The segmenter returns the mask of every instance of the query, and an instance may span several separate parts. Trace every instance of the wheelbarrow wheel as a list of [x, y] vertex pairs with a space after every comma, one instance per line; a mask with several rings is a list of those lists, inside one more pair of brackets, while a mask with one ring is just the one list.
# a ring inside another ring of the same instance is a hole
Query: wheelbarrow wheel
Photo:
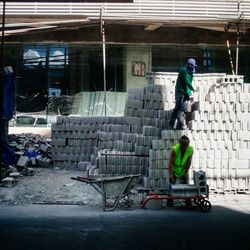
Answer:
[[133, 206], [134, 205], [134, 201], [127, 196], [124, 196], [123, 198], [119, 200], [119, 205], [121, 206], [125, 206], [129, 208]]
[[202, 212], [209, 212], [210, 211], [212, 206], [210, 202], [207, 200], [202, 200], [199, 205], [199, 209], [200, 208]]

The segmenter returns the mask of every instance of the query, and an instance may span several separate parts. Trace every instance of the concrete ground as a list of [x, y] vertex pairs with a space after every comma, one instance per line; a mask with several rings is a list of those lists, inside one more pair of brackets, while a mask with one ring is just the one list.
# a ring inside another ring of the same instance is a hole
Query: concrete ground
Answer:
[[[105, 213], [102, 209], [102, 196], [89, 185], [77, 181], [73, 181], [70, 177], [84, 174], [81, 172], [53, 169], [37, 168], [34, 176], [23, 176], [16, 185], [10, 188], [0, 187], [0, 249], [31, 250], [66, 250], [70, 249], [109, 250], [141, 250], [162, 250], [166, 249], [201, 250], [216, 249], [225, 250], [249, 250], [250, 206], [250, 194], [218, 194], [210, 193], [209, 199], [213, 206], [209, 213], [203, 213], [197, 207], [187, 208], [178, 203], [172, 208], [166, 207], [157, 210], [140, 208], [139, 204], [143, 194], [135, 192], [132, 197], [135, 201], [133, 208], [119, 207], [114, 211]], [[16, 128], [14, 133], [27, 133], [27, 129]], [[41, 134], [41, 128], [37, 132], [35, 127], [32, 132]], [[50, 129], [45, 128], [43, 133], [49, 133]]]
[[100, 207], [91, 208], [82, 206], [70, 205], [43, 205], [9, 206], [4, 205], [0, 206], [0, 235], [1, 249], [16, 250], [57, 250], [80, 249], [93, 250], [97, 249], [104, 250], [161, 250], [165, 249], [212, 250], [220, 249], [233, 250], [249, 250], [249, 229], [250, 225], [249, 200], [245, 200], [240, 202], [230, 199], [226, 201], [224, 198], [213, 204], [213, 209], [208, 213], [203, 213], [195, 208], [176, 207], [157, 210], [139, 209], [135, 208], [127, 210], [120, 208], [111, 212], [103, 212]]

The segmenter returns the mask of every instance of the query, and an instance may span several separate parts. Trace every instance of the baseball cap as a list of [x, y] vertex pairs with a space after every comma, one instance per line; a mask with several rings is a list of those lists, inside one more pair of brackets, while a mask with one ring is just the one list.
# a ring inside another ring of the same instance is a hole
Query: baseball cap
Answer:
[[187, 64], [191, 64], [193, 66], [197, 67], [195, 59], [191, 58], [189, 58]]

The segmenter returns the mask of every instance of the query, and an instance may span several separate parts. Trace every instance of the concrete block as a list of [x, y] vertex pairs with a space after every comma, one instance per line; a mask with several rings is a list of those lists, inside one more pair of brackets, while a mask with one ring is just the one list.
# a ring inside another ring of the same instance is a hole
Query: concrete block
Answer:
[[9, 178], [10, 177], [14, 178], [14, 181], [19, 181], [19, 179], [20, 179], [22, 175], [18, 172], [13, 172], [9, 174]]
[[221, 158], [224, 159], [228, 159], [229, 158], [229, 154], [228, 150], [222, 149], [221, 150]]
[[215, 93], [214, 92], [210, 92], [208, 95], [208, 101], [211, 101], [209, 102], [214, 103], [216, 101], [215, 97]]
[[250, 178], [250, 169], [236, 169], [236, 178]]
[[20, 156], [20, 157], [17, 162], [17, 166], [20, 167], [26, 167], [28, 163], [29, 159], [29, 157], [25, 156]]
[[144, 89], [140, 88], [141, 89], [136, 89], [132, 88], [134, 89], [128, 89], [128, 99], [130, 99], [143, 100], [144, 94]]
[[66, 146], [66, 139], [52, 139], [52, 145], [57, 146]]
[[250, 167], [249, 160], [235, 159], [231, 159], [229, 163], [229, 168], [234, 169], [249, 169]]
[[161, 200], [150, 200], [146, 203], [145, 208], [147, 209], [154, 210], [158, 210], [163, 208], [163, 201]]
[[237, 151], [238, 157], [240, 160], [243, 159], [250, 159], [250, 149], [241, 149]]
[[27, 168], [27, 175], [32, 176], [33, 176], [35, 172], [33, 168]]
[[5, 177], [5, 178], [1, 180], [2, 185], [6, 187], [11, 187], [15, 185], [16, 183], [15, 179], [12, 177]]
[[164, 140], [172, 139], [171, 133], [172, 135], [171, 130], [162, 130], [161, 133], [161, 138]]
[[236, 103], [237, 101], [237, 94], [235, 93], [230, 93], [229, 96], [229, 101], [232, 103]]
[[49, 159], [45, 158], [41, 158], [37, 160], [37, 165], [40, 167], [47, 167], [47, 168], [51, 166], [51, 162], [53, 162]]
[[198, 122], [194, 120], [191, 120], [190, 122], [189, 120], [188, 127], [191, 131], [192, 130], [198, 130]]
[[237, 138], [238, 140], [242, 140], [244, 138], [245, 141], [250, 141], [250, 131], [240, 131], [240, 130], [236, 132], [237, 134]]

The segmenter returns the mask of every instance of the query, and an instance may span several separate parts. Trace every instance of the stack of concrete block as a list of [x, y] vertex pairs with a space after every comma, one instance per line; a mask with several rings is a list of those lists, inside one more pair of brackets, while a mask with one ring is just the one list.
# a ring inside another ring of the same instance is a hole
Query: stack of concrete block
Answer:
[[[126, 116], [122, 117], [94, 117], [64, 116], [58, 116], [55, 124], [52, 124], [52, 136], [53, 154], [54, 166], [60, 168], [77, 169], [86, 170], [89, 162], [91, 165], [91, 156], [94, 155], [97, 159], [99, 150], [115, 150], [118, 155], [124, 152], [136, 153], [136, 154], [141, 156], [148, 155], [149, 147], [151, 143], [151, 140], [156, 138], [154, 135], [157, 131], [151, 131], [152, 135], [143, 137], [140, 145], [139, 135], [144, 136], [137, 133], [143, 130], [141, 117]], [[143, 173], [140, 160], [140, 164], [135, 163], [135, 169], [139, 169], [140, 173]], [[100, 174], [111, 173], [115, 172], [117, 174], [121, 172], [117, 171], [106, 171], [99, 170]], [[132, 168], [130, 174], [139, 172], [133, 168]], [[118, 165], [122, 165], [119, 161]]]
[[[161, 86], [162, 91], [164, 94], [163, 103], [164, 101], [164, 110], [170, 111], [170, 110], [174, 108], [175, 104], [175, 86], [178, 74], [179, 73], [159, 72], [155, 72], [153, 73], [148, 73], [146, 76], [149, 85], [154, 85]], [[194, 95], [196, 100], [200, 100], [199, 99], [203, 100], [206, 95], [211, 87], [212, 86], [217, 83], [219, 78], [220, 79], [227, 76], [223, 73], [212, 73], [210, 74], [195, 74], [194, 80], [193, 81], [193, 85], [195, 89], [199, 88], [199, 94]]]
[[[178, 142], [179, 138], [184, 134], [189, 137], [194, 148], [192, 168], [196, 170], [205, 170], [207, 174], [207, 182], [211, 189], [236, 190], [249, 190], [249, 166], [250, 128], [249, 119], [250, 105], [249, 101], [250, 90], [248, 84], [243, 84], [243, 76], [228, 76], [224, 74], [196, 74], [194, 80], [194, 89], [199, 88], [199, 91], [193, 94], [194, 100], [189, 125], [190, 131], [179, 131], [169, 130], [168, 123], [174, 103], [174, 91], [177, 73], [154, 73], [146, 75], [149, 82], [147, 86], [141, 89], [129, 89], [123, 117], [96, 117], [58, 116], [56, 123], [52, 125], [53, 160], [55, 165], [61, 168], [76, 168], [89, 169], [96, 174], [126, 174], [143, 173], [144, 177], [144, 187], [152, 189], [160, 189], [168, 186], [168, 171], [167, 167], [171, 147]], [[101, 152], [108, 152], [114, 155], [99, 154]], [[194, 173], [190, 172], [191, 181]], [[88, 167], [92, 164], [97, 166]]]
[[[165, 102], [168, 100], [165, 98], [169, 97], [165, 94], [169, 92], [169, 86], [147, 84], [148, 85], [141, 90], [139, 89], [133, 89], [128, 92], [128, 97], [125, 108], [125, 116], [132, 117], [137, 117], [141, 119], [141, 123], [144, 126], [152, 126], [163, 129], [168, 127], [168, 121], [170, 116], [170, 112], [165, 110]], [[169, 98], [173, 96], [170, 94]], [[137, 131], [140, 133], [143, 131]], [[172, 100], [171, 101], [173, 104]]]
[[[191, 121], [189, 123], [190, 131], [186, 134], [190, 139], [195, 151], [194, 152], [192, 168], [196, 170], [202, 169], [207, 172], [207, 182], [212, 190], [233, 191], [249, 191], [250, 163], [250, 149], [249, 134], [250, 126], [249, 122], [250, 114], [249, 84], [244, 84], [243, 76], [232, 76], [224, 74], [205, 74], [201, 75], [197, 74], [194, 79], [194, 88], [200, 90], [192, 95], [195, 102], [192, 107]], [[149, 83], [153, 85], [167, 85], [172, 87], [167, 93], [173, 95], [175, 82], [178, 74], [160, 73], [148, 74]], [[180, 136], [179, 131], [174, 131], [164, 130], [161, 139], [167, 140], [171, 146], [178, 142]], [[165, 109], [169, 110], [168, 104], [165, 104]], [[189, 174], [193, 179], [193, 172]], [[165, 99], [172, 100], [169, 97]]]
[[[163, 140], [154, 140], [154, 146], [149, 152], [149, 166], [148, 177], [144, 177], [144, 187], [146, 188], [162, 190], [166, 190], [168, 188], [169, 182], [168, 158], [168, 150], [167, 150], [159, 145], [163, 145], [165, 141]], [[160, 143], [156, 143], [156, 141], [158, 142]]]
[[105, 117], [91, 117], [69, 116], [57, 116], [56, 123], [52, 124], [52, 134], [53, 166], [64, 169], [76, 169], [80, 167], [79, 163], [86, 162], [91, 162], [91, 154], [96, 154], [98, 147], [103, 148], [107, 148], [111, 147], [110, 142], [110, 138], [116, 139], [115, 135], [110, 133], [111, 129], [110, 127], [109, 120], [115, 124], [115, 122], [120, 122], [120, 116], [116, 119]]
[[200, 171], [193, 171], [194, 180], [194, 184], [171, 184], [170, 189], [171, 194], [174, 196], [189, 197], [191, 196], [208, 197], [209, 194], [208, 187], [206, 179], [206, 173], [202, 170], [198, 170]]
[[197, 171], [193, 171], [194, 184], [197, 188], [198, 194], [198, 196], [208, 196], [208, 187], [207, 182], [206, 175], [205, 171], [201, 170]]
[[[163, 109], [163, 97], [162, 86], [155, 86], [149, 85], [142, 89], [133, 89], [128, 91], [128, 96], [125, 107], [125, 116], [121, 117], [100, 117], [58, 116], [55, 124], [52, 124], [52, 134], [53, 154], [54, 166], [61, 168], [79, 168], [84, 169], [93, 154], [99, 160], [99, 174], [121, 174], [122, 167], [118, 170], [113, 168], [111, 163], [106, 169], [103, 165], [102, 156], [97, 155], [99, 151], [104, 150], [114, 151], [118, 155], [118, 159], [125, 158], [117, 162], [114, 160], [115, 164], [122, 166], [127, 162], [127, 158], [123, 153], [135, 154], [138, 159], [139, 163], [129, 165], [124, 173], [129, 174], [139, 173], [138, 171], [143, 174], [148, 172], [148, 162], [149, 151], [152, 147], [152, 140], [160, 138], [161, 129], [166, 127], [166, 121], [167, 113]], [[140, 166], [143, 161], [143, 168]]]
[[181, 197], [187, 197], [194, 196], [198, 196], [198, 189], [196, 185], [190, 184], [172, 184], [170, 189], [171, 195]]
[[193, 167], [199, 166], [207, 171], [208, 182], [212, 190], [219, 190], [223, 192], [228, 191], [249, 191], [250, 165], [250, 143], [249, 139], [250, 131], [250, 84], [243, 84], [243, 76], [227, 76], [221, 78], [218, 82], [211, 87], [204, 100], [200, 100], [196, 107], [196, 111], [192, 112], [192, 119], [189, 125], [190, 129], [194, 132], [195, 139], [196, 155], [200, 156], [194, 158]]
[[99, 151], [98, 156], [98, 174], [103, 176], [104, 175], [117, 175], [142, 174], [146, 174], [148, 162], [147, 163], [148, 158], [139, 156], [134, 153], [128, 152], [114, 151], [116, 150], [110, 151], [105, 151], [107, 150], [103, 151]]

